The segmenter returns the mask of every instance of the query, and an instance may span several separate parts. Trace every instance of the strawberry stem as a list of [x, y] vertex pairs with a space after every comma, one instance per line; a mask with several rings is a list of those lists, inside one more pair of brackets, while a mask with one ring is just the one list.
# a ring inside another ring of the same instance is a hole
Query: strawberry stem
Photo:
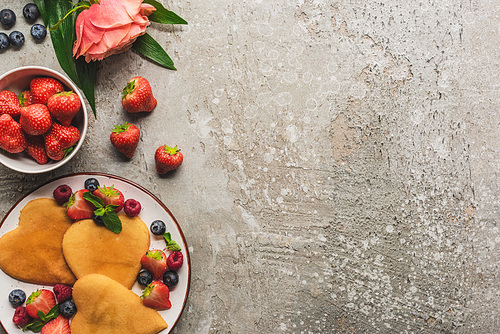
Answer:
[[181, 150], [177, 148], [177, 145], [174, 147], [173, 148], [168, 146], [169, 145], [164, 145], [164, 151], [170, 155], [174, 155], [176, 154]]
[[119, 125], [115, 125], [113, 130], [111, 131], [114, 133], [119, 134], [128, 130], [131, 125], [130, 123], [126, 123]]

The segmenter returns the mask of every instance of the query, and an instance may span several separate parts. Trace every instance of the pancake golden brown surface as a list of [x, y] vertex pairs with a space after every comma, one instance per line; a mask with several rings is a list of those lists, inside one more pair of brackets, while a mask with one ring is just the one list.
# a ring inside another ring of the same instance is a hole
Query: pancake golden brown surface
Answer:
[[131, 289], [141, 268], [140, 260], [149, 248], [150, 242], [149, 230], [145, 223], [138, 217], [129, 217], [124, 214], [119, 214], [123, 229], [117, 235], [104, 226], [97, 225], [93, 220], [87, 219], [76, 222], [67, 230], [62, 242], [64, 256], [69, 266], [78, 279], [88, 274], [96, 273], [103, 274], [119, 282], [129, 289]]
[[156, 310], [144, 306], [139, 296], [116, 281], [102, 274], [89, 274], [79, 279], [74, 286], [72, 295], [78, 311], [71, 321], [70, 329], [72, 334], [121, 334], [125, 333], [130, 334], [155, 334], [168, 327], [167, 323]]
[[38, 198], [27, 203], [20, 213], [18, 227], [0, 238], [0, 268], [7, 274], [17, 279], [31, 283], [45, 285], [54, 285], [58, 283], [73, 285], [76, 279], [66, 263], [62, 251], [62, 239], [67, 229], [71, 226], [72, 222], [67, 215], [64, 207], [58, 205], [52, 198]]

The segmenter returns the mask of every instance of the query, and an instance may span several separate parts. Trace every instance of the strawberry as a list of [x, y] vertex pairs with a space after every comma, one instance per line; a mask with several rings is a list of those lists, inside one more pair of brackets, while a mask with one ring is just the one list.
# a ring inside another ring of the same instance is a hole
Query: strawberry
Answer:
[[51, 96], [55, 94], [63, 91], [64, 89], [63, 85], [57, 80], [52, 78], [46, 77], [39, 77], [31, 80], [30, 85], [30, 90], [32, 94], [33, 98], [33, 103], [37, 104], [37, 103], [46, 105], [48, 100]]
[[105, 186], [102, 187], [98, 186], [96, 190], [92, 193], [96, 196], [103, 200], [104, 206], [111, 205], [115, 205], [118, 207], [113, 211], [118, 212], [123, 208], [124, 204], [124, 196], [119, 189], [115, 189], [113, 184], [110, 188]]
[[27, 146], [27, 142], [24, 134], [19, 123], [14, 120], [11, 116], [7, 114], [0, 115], [0, 147], [8, 152], [13, 153], [18, 153], [23, 151]]
[[150, 84], [145, 78], [141, 77], [135, 77], [130, 79], [125, 87], [122, 92], [122, 105], [126, 111], [131, 113], [146, 112], [151, 112], [155, 108], [157, 104], [157, 100], [153, 96], [152, 90]]
[[45, 144], [43, 136], [36, 136], [26, 135], [27, 142], [28, 144], [26, 148], [26, 153], [32, 157], [40, 164], [46, 164], [48, 161], [48, 157], [45, 148]]
[[77, 143], [81, 135], [79, 131], [76, 127], [72, 126], [66, 127], [61, 125], [57, 123], [53, 123], [51, 128], [44, 136], [45, 143], [45, 147], [47, 154], [51, 159], [56, 160], [60, 160], [64, 158], [65, 154], [69, 152], [71, 147]]
[[112, 144], [118, 151], [122, 153], [128, 158], [132, 158], [137, 147], [139, 142], [140, 136], [140, 130], [134, 125], [129, 123], [125, 123], [121, 125], [115, 125], [110, 136], [110, 140]]
[[65, 91], [53, 95], [48, 99], [47, 106], [51, 115], [56, 119], [64, 126], [69, 126], [73, 118], [77, 114], [81, 107], [81, 101], [78, 95], [71, 91]]
[[52, 123], [52, 119], [49, 111], [45, 105], [39, 104], [33, 104], [28, 106], [21, 109], [21, 113], [20, 122], [22, 128], [27, 134], [34, 135], [41, 135], [47, 132], [51, 127]]
[[81, 189], [74, 193], [70, 198], [64, 205], [67, 209], [67, 213], [70, 218], [74, 220], [78, 220], [91, 218], [95, 208], [91, 203], [83, 198], [83, 194], [90, 191], [86, 189]]
[[29, 90], [25, 90], [20, 93], [18, 98], [20, 103], [21, 107], [25, 107], [30, 105], [33, 104], [33, 96]]
[[167, 262], [167, 257], [163, 251], [158, 249], [150, 250], [145, 253], [141, 259], [141, 266], [152, 274], [154, 279], [161, 279], [164, 273], [168, 269]]
[[183, 160], [183, 156], [179, 148], [178, 150], [176, 145], [174, 148], [164, 145], [158, 148], [155, 153], [155, 159], [156, 169], [159, 174], [164, 174], [172, 170], [176, 169], [182, 164]]
[[33, 292], [28, 298], [26, 302], [26, 310], [29, 316], [33, 318], [38, 318], [38, 312], [41, 311], [46, 315], [56, 304], [55, 294], [51, 291], [46, 289], [39, 289]]
[[58, 316], [58, 317], [50, 321], [43, 326], [41, 331], [40, 334], [70, 334], [70, 324], [69, 319], [65, 318], [61, 315]]
[[21, 111], [21, 106], [18, 98], [16, 94], [11, 91], [7, 90], [4, 90], [0, 92], [0, 115], [3, 114], [8, 114], [14, 117], [19, 116]]
[[169, 288], [165, 284], [160, 281], [153, 281], [146, 287], [141, 296], [144, 305], [151, 308], [158, 309], [171, 309], [171, 303], [169, 299]]

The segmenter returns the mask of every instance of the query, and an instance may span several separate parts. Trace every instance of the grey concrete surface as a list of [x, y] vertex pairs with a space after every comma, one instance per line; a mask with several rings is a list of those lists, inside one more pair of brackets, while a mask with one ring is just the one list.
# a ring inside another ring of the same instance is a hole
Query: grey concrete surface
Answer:
[[[98, 119], [91, 118], [85, 145], [77, 157], [61, 169], [41, 175], [25, 175], [0, 167], [0, 212], [2, 216], [24, 194], [56, 176], [74, 172], [103, 171], [130, 178], [153, 192], [167, 204], [182, 226], [191, 249], [193, 278], [188, 304], [175, 333], [500, 333], [500, 285], [499, 174], [500, 160], [499, 26], [500, 2], [492, 0], [388, 1], [257, 0], [162, 1], [190, 23], [187, 27], [152, 26], [147, 30], [169, 51], [179, 71], [158, 68], [132, 51], [101, 61], [97, 90]], [[127, 80], [138, 74], [150, 80], [159, 105], [150, 116], [128, 116], [120, 105], [120, 92]], [[24, 48], [0, 54], [1, 73], [21, 65], [42, 65], [60, 70], [49, 41], [35, 45], [29, 38]], [[143, 135], [135, 157], [127, 162], [107, 142], [112, 125], [125, 121], [137, 123]], [[179, 146], [186, 157], [182, 168], [168, 177], [160, 178], [154, 171], [153, 151], [164, 142]], [[22, 1], [2, 0], [2, 6], [21, 12]], [[15, 27], [27, 32], [29, 27], [22, 19]]]

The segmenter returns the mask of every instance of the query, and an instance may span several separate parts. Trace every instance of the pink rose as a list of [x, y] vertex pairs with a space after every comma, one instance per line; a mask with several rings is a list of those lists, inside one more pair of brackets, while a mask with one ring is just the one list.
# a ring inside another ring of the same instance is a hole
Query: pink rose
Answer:
[[92, 4], [89, 9], [82, 11], [78, 16], [76, 22], [76, 39], [73, 49], [73, 55], [77, 58], [84, 55], [87, 62], [100, 60], [111, 55], [127, 51], [132, 45], [136, 38], [145, 33], [146, 28], [150, 23], [148, 19], [149, 15], [157, 9], [148, 4], [143, 4], [141, 0], [99, 0], [99, 3]]

